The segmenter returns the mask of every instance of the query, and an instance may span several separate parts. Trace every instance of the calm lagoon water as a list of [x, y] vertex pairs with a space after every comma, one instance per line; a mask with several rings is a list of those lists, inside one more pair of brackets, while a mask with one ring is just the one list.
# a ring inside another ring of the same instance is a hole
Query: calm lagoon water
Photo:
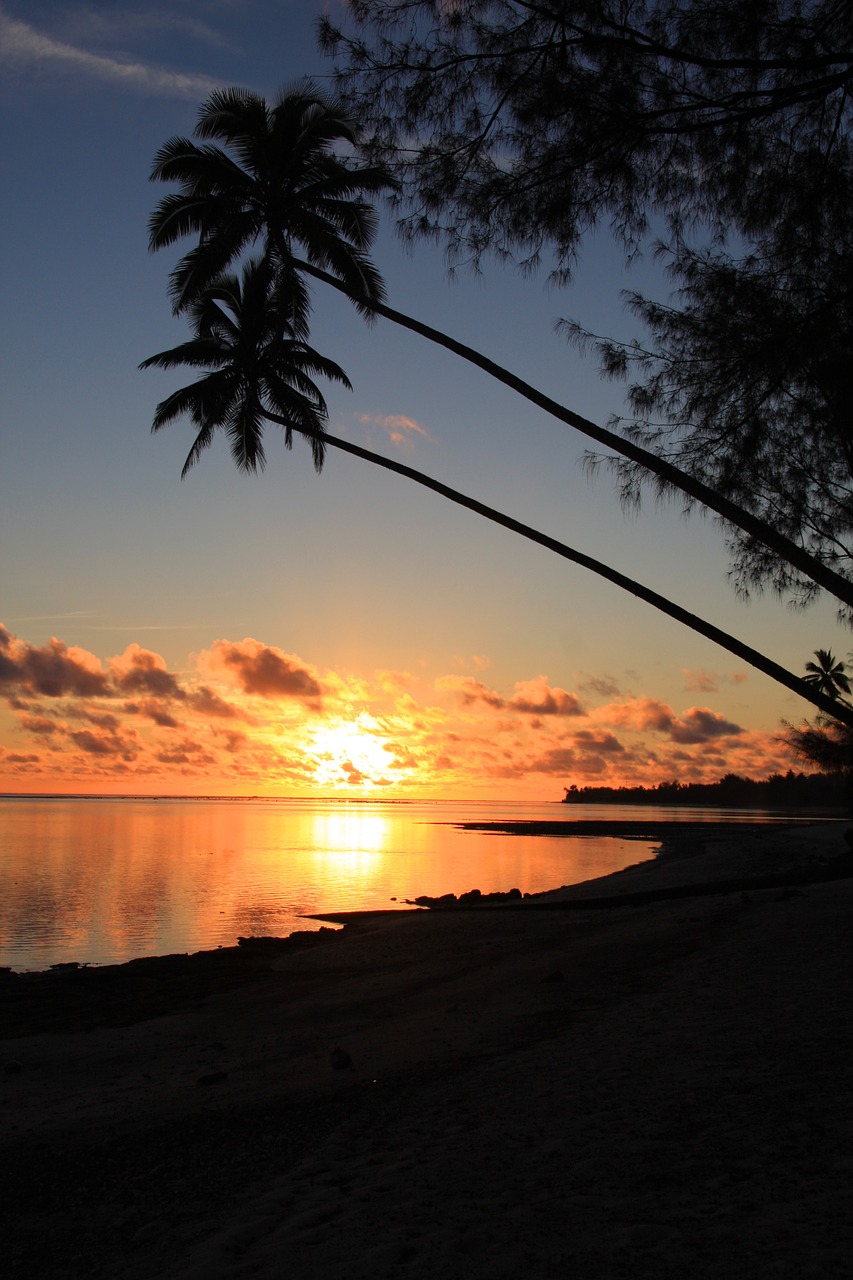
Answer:
[[59, 962], [113, 963], [144, 955], [194, 951], [235, 944], [238, 936], [279, 935], [321, 924], [300, 918], [315, 911], [404, 907], [403, 899], [471, 889], [537, 892], [603, 875], [653, 855], [654, 844], [615, 838], [518, 836], [459, 831], [454, 824], [466, 821], [602, 818], [672, 820], [746, 817], [753, 821], [767, 815], [584, 806], [431, 802], [391, 803], [241, 799], [0, 797], [0, 965], [39, 970]]

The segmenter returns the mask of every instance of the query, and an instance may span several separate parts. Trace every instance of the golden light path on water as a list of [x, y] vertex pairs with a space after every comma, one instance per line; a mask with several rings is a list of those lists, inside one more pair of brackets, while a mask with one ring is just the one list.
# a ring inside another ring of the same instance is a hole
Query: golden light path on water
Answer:
[[235, 944], [239, 936], [280, 935], [320, 925], [304, 917], [323, 911], [402, 908], [407, 898], [468, 890], [537, 892], [605, 874], [652, 855], [651, 843], [621, 839], [506, 835], [459, 830], [457, 822], [509, 819], [629, 818], [637, 812], [601, 807], [595, 815], [555, 804], [364, 803], [222, 799], [44, 798], [0, 798], [0, 965], [41, 969], [60, 962], [108, 963], [143, 955], [193, 951]]

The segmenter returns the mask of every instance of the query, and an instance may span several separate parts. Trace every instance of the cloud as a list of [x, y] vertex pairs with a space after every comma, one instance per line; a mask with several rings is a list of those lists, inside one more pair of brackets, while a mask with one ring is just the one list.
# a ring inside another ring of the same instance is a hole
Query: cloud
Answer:
[[686, 668], [682, 668], [682, 672], [685, 678], [685, 690], [692, 692], [715, 692], [719, 689], [720, 677], [715, 673], [709, 672], [703, 669], [692, 671]]
[[25, 68], [42, 67], [54, 75], [57, 70], [65, 70], [88, 79], [111, 83], [134, 92], [158, 96], [198, 98], [212, 92], [217, 83], [208, 77], [177, 72], [144, 63], [94, 53], [42, 34], [29, 24], [13, 18], [0, 9], [0, 65]]
[[708, 671], [701, 669], [694, 671], [687, 668], [681, 668], [685, 679], [685, 689], [690, 692], [712, 693], [717, 692], [722, 684], [738, 685], [745, 682], [748, 678], [747, 672], [735, 671], [723, 674]]
[[6, 688], [12, 692], [56, 698], [72, 695], [82, 697], [109, 696], [111, 692], [107, 675], [103, 672], [100, 661], [90, 653], [75, 647], [69, 647], [55, 638], [39, 648], [12, 638], [6, 629], [0, 626], [0, 688]]
[[66, 15], [79, 41], [91, 36], [101, 42], [108, 40], [112, 42], [133, 40], [154, 35], [182, 33], [197, 41], [219, 48], [229, 48], [229, 42], [225, 37], [203, 21], [159, 8], [138, 10], [123, 9], [117, 12], [81, 8]]
[[479, 703], [496, 709], [500, 709], [506, 706], [505, 699], [482, 683], [470, 676], [449, 675], [436, 678], [435, 688], [440, 691], [447, 691], [455, 695], [465, 707]]
[[592, 713], [594, 719], [640, 732], [654, 731], [668, 732], [676, 718], [672, 708], [656, 699], [642, 697], [629, 699], [622, 702], [601, 707]]
[[110, 670], [118, 690], [123, 694], [136, 693], [147, 693], [161, 698], [182, 699], [186, 696], [179, 684], [177, 677], [167, 671], [165, 662], [160, 656], [133, 643], [118, 657], [110, 662]]
[[364, 425], [379, 427], [386, 433], [391, 443], [398, 446], [411, 447], [414, 436], [419, 436], [429, 441], [430, 436], [427, 430], [413, 419], [403, 415], [378, 415], [358, 414], [357, 419]]
[[305, 702], [315, 703], [321, 698], [323, 690], [314, 672], [296, 656], [288, 654], [277, 648], [265, 645], [251, 638], [246, 638], [242, 642], [234, 643], [223, 641], [216, 642], [211, 651], [214, 663], [235, 673], [244, 692], [267, 698], [292, 698]]
[[227, 702], [207, 686], [201, 686], [193, 694], [189, 695], [188, 704], [191, 710], [201, 715], [219, 718], [235, 718], [240, 714], [237, 708]]
[[516, 682], [515, 692], [507, 704], [515, 710], [543, 716], [578, 716], [583, 714], [583, 709], [578, 698], [562, 688], [549, 686], [547, 677], [543, 675], [531, 680]]
[[551, 683], [545, 674], [515, 682], [509, 695], [487, 685], [471, 667], [428, 683], [418, 674], [384, 670], [370, 677], [345, 671], [320, 671], [300, 656], [255, 639], [218, 641], [172, 672], [161, 655], [134, 643], [107, 661], [55, 638], [40, 647], [21, 640], [0, 625], [0, 690], [5, 696], [6, 725], [16, 739], [0, 739], [0, 766], [6, 790], [38, 784], [42, 789], [77, 790], [128, 789], [129, 779], [141, 790], [298, 794], [372, 788], [401, 794], [466, 794], [501, 781], [532, 794], [537, 777], [546, 796], [559, 784], [599, 781], [615, 786], [671, 781], [714, 781], [727, 771], [758, 778], [790, 766], [777, 735], [742, 728], [726, 714], [703, 704], [678, 712], [659, 698], [627, 696], [585, 712], [576, 694]]
[[215, 764], [215, 757], [204, 747], [191, 739], [186, 739], [170, 748], [162, 750], [156, 753], [155, 757], [158, 762], [166, 764]]
[[534, 762], [533, 769], [537, 772], [551, 775], [564, 776], [577, 769], [577, 757], [572, 747], [559, 747], [550, 749]]
[[411, 688], [415, 680], [411, 673], [403, 671], [393, 671], [381, 670], [376, 673], [376, 679], [379, 689], [382, 693], [396, 696], [405, 694], [407, 690]]
[[576, 745], [584, 750], [606, 755], [621, 754], [626, 750], [623, 745], [611, 732], [601, 732], [582, 730], [575, 734], [574, 740]]
[[36, 736], [49, 737], [64, 732], [63, 728], [56, 720], [41, 716], [32, 716], [24, 715], [21, 719], [21, 725], [27, 732]]
[[563, 689], [549, 685], [547, 676], [540, 676], [530, 680], [516, 682], [513, 695], [508, 699], [473, 677], [453, 674], [436, 678], [435, 685], [437, 690], [450, 692], [460, 700], [464, 706], [473, 706], [478, 703], [497, 710], [506, 710], [539, 716], [577, 716], [583, 714], [583, 709], [577, 697]]
[[657, 700], [648, 698], [637, 698], [596, 709], [592, 716], [595, 720], [642, 733], [655, 732], [667, 735], [672, 741], [684, 744], [698, 744], [717, 738], [742, 734], [742, 728], [706, 707], [691, 707], [679, 717], [670, 706]]
[[131, 762], [135, 760], [137, 755], [134, 742], [129, 736], [111, 733], [94, 733], [89, 730], [75, 730], [68, 735], [76, 746], [85, 753], [96, 756], [116, 757], [125, 762]]
[[743, 732], [742, 728], [706, 707], [693, 707], [684, 713], [681, 719], [672, 725], [670, 735], [673, 741], [683, 744], [696, 744], [723, 737], [738, 735]]
[[619, 684], [611, 677], [605, 675], [601, 676], [586, 676], [577, 681], [578, 687], [585, 691], [590, 691], [602, 697], [613, 698], [618, 697], [621, 691]]
[[155, 698], [147, 698], [138, 703], [126, 703], [123, 709], [129, 714], [141, 716], [162, 727], [175, 728], [179, 727], [179, 723], [162, 702]]

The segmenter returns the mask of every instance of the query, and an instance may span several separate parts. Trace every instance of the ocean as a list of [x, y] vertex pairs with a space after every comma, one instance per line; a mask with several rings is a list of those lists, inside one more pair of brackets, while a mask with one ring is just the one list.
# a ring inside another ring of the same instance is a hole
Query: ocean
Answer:
[[303, 918], [322, 911], [404, 908], [406, 898], [469, 890], [539, 892], [606, 874], [654, 855], [655, 845], [645, 841], [600, 837], [519, 836], [459, 830], [457, 823], [508, 820], [646, 819], [655, 821], [769, 819], [769, 814], [581, 805], [463, 802], [365, 802], [340, 800], [0, 796], [0, 966], [39, 971], [60, 963], [113, 964], [146, 955], [190, 952], [235, 944], [240, 936], [285, 935], [295, 930], [320, 928], [320, 922]]

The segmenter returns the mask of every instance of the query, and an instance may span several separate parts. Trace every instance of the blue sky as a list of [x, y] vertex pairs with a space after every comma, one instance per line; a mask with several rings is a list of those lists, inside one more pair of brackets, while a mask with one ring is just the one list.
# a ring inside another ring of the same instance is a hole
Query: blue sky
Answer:
[[[217, 643], [252, 643], [310, 668], [328, 691], [324, 714], [374, 740], [432, 712], [456, 747], [452, 789], [560, 798], [562, 784], [719, 775], [726, 762], [746, 773], [788, 764], [774, 740], [781, 717], [796, 719], [805, 709], [793, 695], [618, 590], [405, 482], [336, 454], [317, 478], [306, 447], [287, 452], [271, 439], [268, 470], [260, 477], [238, 476], [221, 441], [183, 483], [179, 475], [193, 432], [179, 423], [152, 438], [149, 427], [155, 403], [177, 384], [172, 375], [137, 370], [140, 360], [184, 338], [165, 295], [174, 255], [147, 253], [147, 218], [163, 191], [147, 182], [153, 155], [170, 134], [191, 134], [199, 104], [214, 86], [240, 85], [268, 94], [305, 75], [328, 76], [314, 39], [316, 2], [60, 3], [0, 0], [3, 283], [0, 436], [0, 620], [13, 638], [22, 672], [35, 655], [80, 650], [89, 666], [143, 651], [188, 688], [197, 688]], [[585, 441], [460, 361], [385, 322], [366, 327], [346, 302], [317, 288], [313, 342], [348, 371], [354, 392], [329, 387], [330, 430], [393, 455], [623, 570], [798, 671], [816, 646], [848, 651], [829, 602], [796, 614], [772, 597], [744, 604], [726, 582], [727, 558], [714, 522], [648, 501], [640, 515], [625, 515], [605, 472], [591, 481], [580, 465]], [[477, 347], [568, 406], [602, 423], [622, 407], [620, 387], [601, 381], [592, 361], [567, 348], [553, 326], [567, 314], [601, 333], [634, 336], [619, 297], [621, 288], [664, 288], [647, 261], [626, 272], [604, 234], [587, 247], [575, 284], [560, 290], [497, 265], [448, 283], [440, 248], [424, 244], [407, 256], [385, 214], [374, 256], [386, 278], [390, 302]], [[80, 728], [107, 714], [31, 684], [21, 686], [0, 716], [0, 790], [21, 790], [108, 789], [136, 773], [147, 790], [196, 791], [219, 776], [200, 745], [204, 726], [182, 722], [183, 752], [152, 742], [113, 688], [109, 714], [129, 728], [95, 740]], [[255, 706], [249, 739], [287, 723], [274, 749], [295, 759], [305, 707]], [[350, 769], [354, 736], [343, 734], [339, 778], [387, 788], [404, 776]], [[440, 761], [449, 758], [436, 739], [431, 766], [405, 774], [406, 794], [441, 787]], [[255, 757], [275, 788], [310, 786], [310, 762], [296, 775]], [[406, 704], [380, 699], [381, 672], [406, 676]], [[554, 688], [583, 702], [583, 719], [549, 710]], [[248, 764], [221, 785], [240, 791], [253, 772]], [[531, 680], [541, 692], [540, 725], [527, 704]], [[507, 740], [485, 719], [497, 709]], [[654, 703], [671, 715], [633, 715]], [[676, 728], [716, 724], [709, 735]]]

